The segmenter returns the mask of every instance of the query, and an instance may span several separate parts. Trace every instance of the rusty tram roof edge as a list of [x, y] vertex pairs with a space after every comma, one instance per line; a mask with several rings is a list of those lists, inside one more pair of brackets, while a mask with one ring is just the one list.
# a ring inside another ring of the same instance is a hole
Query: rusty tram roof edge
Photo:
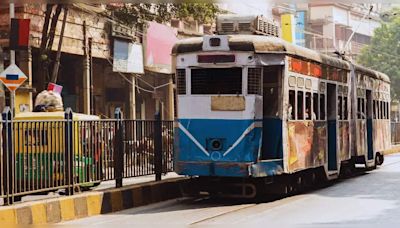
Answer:
[[[317, 52], [317, 51], [295, 45], [276, 37], [263, 36], [257, 35], [228, 35], [229, 45], [232, 51], [252, 51], [256, 53], [285, 54], [299, 57], [340, 68], [350, 70], [352, 64], [355, 69], [367, 73], [377, 79], [390, 83], [390, 78], [385, 74], [354, 63]], [[178, 41], [172, 48], [172, 55], [175, 55], [183, 53], [190, 53], [200, 51], [202, 50], [203, 37], [196, 37], [194, 38], [190, 38]]]

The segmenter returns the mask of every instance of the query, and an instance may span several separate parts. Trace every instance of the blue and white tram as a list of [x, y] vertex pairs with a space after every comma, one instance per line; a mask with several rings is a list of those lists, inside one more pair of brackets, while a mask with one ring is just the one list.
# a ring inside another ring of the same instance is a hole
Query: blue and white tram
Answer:
[[251, 35], [216, 35], [179, 41], [173, 48], [174, 63], [176, 68], [177, 94], [177, 115], [175, 141], [175, 171], [179, 174], [199, 177], [204, 180], [216, 182], [206, 185], [213, 187], [220, 183], [229, 189], [228, 184], [242, 188], [237, 192], [245, 197], [253, 197], [260, 183], [268, 183], [280, 176], [285, 177], [285, 191], [291, 188], [289, 179], [299, 184], [307, 177], [314, 181], [318, 173], [323, 173], [323, 177], [329, 179], [338, 178], [342, 165], [354, 166], [356, 162], [364, 164], [368, 167], [375, 167], [377, 163], [383, 162], [383, 151], [390, 148], [390, 123], [389, 119], [390, 87], [389, 78], [385, 75], [337, 58], [326, 56], [311, 50], [293, 45], [275, 37]]

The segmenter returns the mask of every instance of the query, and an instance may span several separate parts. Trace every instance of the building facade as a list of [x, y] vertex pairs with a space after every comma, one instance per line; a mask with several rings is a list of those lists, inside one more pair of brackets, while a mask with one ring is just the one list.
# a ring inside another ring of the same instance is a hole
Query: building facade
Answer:
[[[112, 47], [111, 24], [107, 19], [87, 12], [74, 5], [68, 5], [67, 17], [61, 50], [61, 59], [57, 83], [63, 86], [62, 94], [64, 107], [71, 107], [75, 112], [90, 113], [109, 117], [113, 117], [113, 109], [119, 105], [126, 113], [130, 113], [132, 98], [129, 94], [135, 92], [134, 86], [128, 83], [117, 73], [112, 71]], [[60, 38], [60, 33], [64, 11], [62, 11], [58, 19], [53, 42], [46, 56], [41, 55], [40, 50], [45, 19], [46, 4], [24, 4], [16, 7], [16, 18], [30, 19], [30, 46], [28, 51], [16, 51], [16, 63], [29, 78], [24, 86], [17, 90], [16, 112], [23, 111], [20, 107], [27, 106], [29, 111], [33, 109], [33, 101], [37, 93], [45, 89], [51, 72]], [[9, 8], [2, 8], [0, 16], [0, 43], [3, 49], [2, 67], [7, 67], [9, 63], [8, 41], [9, 21]], [[48, 71], [44, 72], [43, 66], [39, 62], [40, 58], [50, 58]], [[4, 105], [8, 105], [10, 101], [6, 100]], [[4, 97], [8, 97], [7, 91]]]
[[[347, 4], [330, 2], [332, 3], [289, 4], [278, 4], [273, 6], [272, 10], [276, 20], [285, 14], [289, 14], [293, 15], [294, 20], [294, 31], [297, 40], [296, 44], [322, 52], [331, 55], [337, 52], [345, 53], [351, 58], [356, 59], [362, 48], [370, 43], [373, 31], [381, 25], [379, 14], [385, 7], [380, 4], [359, 4], [351, 3]], [[369, 13], [371, 5], [373, 10]]]
[[[68, 8], [67, 17], [61, 50], [60, 66], [57, 83], [63, 86], [62, 95], [65, 108], [70, 107], [76, 112], [99, 115], [105, 118], [113, 118], [115, 108], [120, 107], [123, 111], [126, 118], [152, 119], [159, 103], [165, 119], [173, 119], [173, 73], [146, 66], [144, 72], [140, 74], [116, 72], [113, 66], [114, 54], [114, 42], [118, 40], [123, 42], [140, 44], [143, 50], [146, 50], [146, 40], [136, 34], [146, 34], [146, 31], [136, 32], [117, 22], [105, 14], [106, 9], [103, 5], [91, 6], [83, 4], [70, 4]], [[61, 11], [56, 24], [53, 43], [45, 56], [41, 51], [41, 44], [45, 20], [46, 4], [26, 4], [16, 6], [15, 18], [30, 19], [30, 43], [29, 50], [16, 51], [16, 63], [29, 78], [23, 86], [16, 91], [16, 112], [27, 111], [32, 111], [36, 95], [46, 87], [50, 77], [59, 43], [64, 11]], [[0, 10], [0, 71], [10, 65], [8, 48], [9, 38], [9, 28], [10, 20], [8, 7], [3, 6]], [[7, 90], [0, 86], [0, 109], [10, 105], [9, 94]], [[43, 69], [43, 59], [49, 59], [47, 70]], [[53, 23], [51, 18], [49, 23]], [[52, 15], [54, 14], [55, 6]]]

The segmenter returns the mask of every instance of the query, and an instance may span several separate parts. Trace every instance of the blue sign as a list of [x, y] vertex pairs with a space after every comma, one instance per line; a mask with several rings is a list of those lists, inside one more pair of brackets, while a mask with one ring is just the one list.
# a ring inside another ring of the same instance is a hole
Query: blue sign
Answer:
[[305, 30], [306, 16], [306, 12], [304, 11], [298, 11], [300, 12], [296, 12], [295, 23], [296, 24], [295, 29], [295, 35], [296, 45], [300, 46], [305, 47]]
[[19, 75], [17, 74], [6, 74], [6, 79], [9, 80], [18, 80], [19, 79]]

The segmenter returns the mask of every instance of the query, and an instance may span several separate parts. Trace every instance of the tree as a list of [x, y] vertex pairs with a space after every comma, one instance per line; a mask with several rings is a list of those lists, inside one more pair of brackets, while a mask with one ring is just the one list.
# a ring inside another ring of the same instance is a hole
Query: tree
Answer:
[[110, 7], [115, 17], [116, 17], [120, 20], [126, 24], [133, 26], [141, 26], [146, 21], [155, 21], [160, 23], [169, 21], [173, 18], [186, 19], [191, 18], [195, 20], [200, 21], [204, 23], [209, 23], [213, 21], [218, 13], [221, 11], [217, 5], [212, 3], [162, 3], [158, 4], [146, 3], [127, 3], [129, 4], [124, 4], [119, 7]]
[[394, 9], [389, 12], [382, 15], [382, 19], [386, 22], [374, 31], [374, 34], [371, 40], [371, 44], [363, 49], [358, 59], [359, 63], [365, 66], [384, 73], [390, 77], [392, 85], [391, 84], [392, 98], [400, 98], [400, 26], [400, 16], [399, 18], [400, 9]]

